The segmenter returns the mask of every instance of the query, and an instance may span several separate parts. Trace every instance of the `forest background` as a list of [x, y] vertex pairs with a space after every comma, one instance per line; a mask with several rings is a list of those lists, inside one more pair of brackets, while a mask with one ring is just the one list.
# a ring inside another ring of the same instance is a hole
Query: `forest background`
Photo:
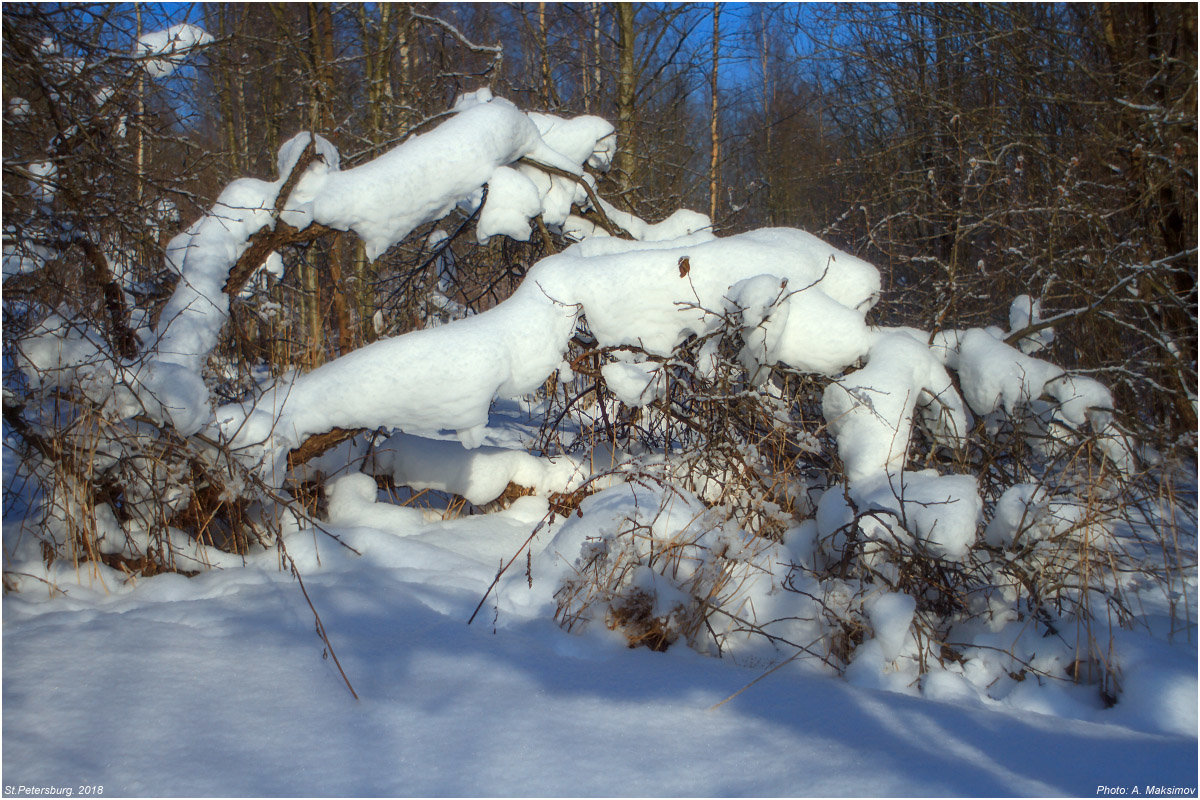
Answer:
[[[25, 294], [80, 307], [104, 297], [104, 272], [128, 270], [148, 306], [170, 295], [172, 279], [160, 267], [169, 237], [205, 211], [226, 181], [238, 175], [273, 176], [275, 152], [297, 130], [314, 130], [338, 146], [344, 168], [367, 161], [444, 118], [457, 95], [485, 86], [525, 109], [609, 118], [617, 127], [618, 151], [599, 193], [653, 222], [681, 206], [709, 213], [718, 235], [775, 225], [804, 228], [878, 266], [884, 276], [879, 325], [913, 320], [987, 326], [1017, 293], [1040, 298], [1047, 319], [1063, 311], [1049, 358], [1104, 381], [1145, 440], [1194, 450], [1196, 423], [1196, 8], [1194, 4], [921, 5], [532, 3], [516, 4], [306, 4], [6, 5], [4, 15], [4, 189], [6, 244], [18, 220], [38, 216], [29, 170], [51, 140], [58, 217], [79, 246], [53, 269], [5, 280], [6, 301]], [[336, 235], [291, 250], [280, 279], [255, 301], [235, 304], [225, 357], [304, 371], [375, 339], [424, 326], [434, 283], [427, 226], [373, 262], [350, 236]], [[529, 266], [560, 244], [544, 229], [527, 243], [496, 237], [484, 248], [450, 242], [458, 260], [453, 298], [470, 309], [485, 310], [509, 294]], [[131, 68], [139, 35], [185, 20], [197, 23], [213, 37], [167, 75]], [[24, 326], [12, 316], [5, 323], [5, 354]], [[126, 265], [96, 262], [99, 253], [126, 253]], [[89, 65], [82, 73], [60, 68], [71, 57]], [[235, 377], [224, 390], [229, 399], [244, 389]]]

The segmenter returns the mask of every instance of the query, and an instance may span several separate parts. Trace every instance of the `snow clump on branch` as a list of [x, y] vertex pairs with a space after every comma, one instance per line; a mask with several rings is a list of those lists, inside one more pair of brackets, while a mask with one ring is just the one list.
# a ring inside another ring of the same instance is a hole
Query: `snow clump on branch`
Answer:
[[174, 73], [188, 55], [196, 48], [212, 42], [214, 38], [200, 27], [187, 23], [180, 23], [166, 29], [144, 34], [138, 39], [135, 54], [140, 58], [145, 59], [142, 64], [143, 68], [150, 77], [155, 79], [167, 77]]

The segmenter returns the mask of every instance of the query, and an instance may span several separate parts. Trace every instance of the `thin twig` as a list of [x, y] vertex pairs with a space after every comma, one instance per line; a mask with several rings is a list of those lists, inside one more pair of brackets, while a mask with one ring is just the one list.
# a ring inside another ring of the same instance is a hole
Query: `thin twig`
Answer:
[[348, 689], [356, 701], [360, 699], [343, 669], [325, 630], [321, 619], [307, 591], [299, 571], [294, 560], [287, 551], [282, 538], [278, 538], [277, 543], [282, 553], [288, 562], [291, 573], [295, 577], [308, 604], [314, 615], [317, 632], [325, 644], [327, 650]]
[[781, 662], [753, 680], [723, 700], [711, 706], [708, 710], [713, 711], [736, 697], [757, 683], [781, 668], [804, 654], [804, 650], [799, 650], [787, 659]]
[[543, 528], [554, 513], [552, 509], [543, 518], [512, 557], [498, 571], [467, 622], [467, 625], [471, 625], [484, 603], [503, 575]]

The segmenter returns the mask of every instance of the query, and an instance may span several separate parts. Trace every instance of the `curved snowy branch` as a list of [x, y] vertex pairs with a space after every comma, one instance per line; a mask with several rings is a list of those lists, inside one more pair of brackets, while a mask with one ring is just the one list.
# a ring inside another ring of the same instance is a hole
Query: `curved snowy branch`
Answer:
[[440, 18], [413, 11], [411, 14], [412, 18], [438, 25], [447, 31], [466, 47], [474, 52], [488, 52], [501, 55], [503, 51], [503, 45], [480, 45], [472, 42], [451, 23]]

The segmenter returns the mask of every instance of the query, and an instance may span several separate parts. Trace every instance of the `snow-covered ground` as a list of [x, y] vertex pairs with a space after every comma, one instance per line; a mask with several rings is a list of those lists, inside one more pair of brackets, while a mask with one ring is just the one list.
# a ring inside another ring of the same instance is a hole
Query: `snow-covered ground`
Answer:
[[[103, 787], [104, 796], [123, 795], [753, 795], [1095, 795], [1104, 787], [1197, 787], [1195, 637], [1181, 636], [1173, 647], [1144, 637], [1166, 680], [1108, 710], [1083, 700], [1087, 687], [1035, 686], [996, 703], [967, 695], [948, 702], [870, 689], [791, 663], [715, 708], [766, 670], [698, 654], [681, 644], [663, 653], [628, 649], [622, 637], [594, 624], [581, 634], [562, 631], [547, 612], [548, 582], [535, 563], [531, 590], [521, 560], [469, 627], [466, 623], [498, 568], [525, 540], [546, 501], [524, 497], [505, 512], [409, 527], [404, 537], [378, 527], [346, 526], [328, 529], [362, 554], [357, 556], [322, 533], [295, 531], [286, 541], [337, 656], [360, 699], [354, 700], [325, 649], [300, 586], [272, 552], [191, 578], [168, 574], [128, 583], [108, 568], [78, 574], [63, 566], [55, 574], [64, 596], [29, 578], [3, 601], [3, 781], [7, 797], [24, 787]], [[532, 549], [546, 549], [552, 533], [541, 534]], [[372, 524], [389, 527], [384, 513]]]

